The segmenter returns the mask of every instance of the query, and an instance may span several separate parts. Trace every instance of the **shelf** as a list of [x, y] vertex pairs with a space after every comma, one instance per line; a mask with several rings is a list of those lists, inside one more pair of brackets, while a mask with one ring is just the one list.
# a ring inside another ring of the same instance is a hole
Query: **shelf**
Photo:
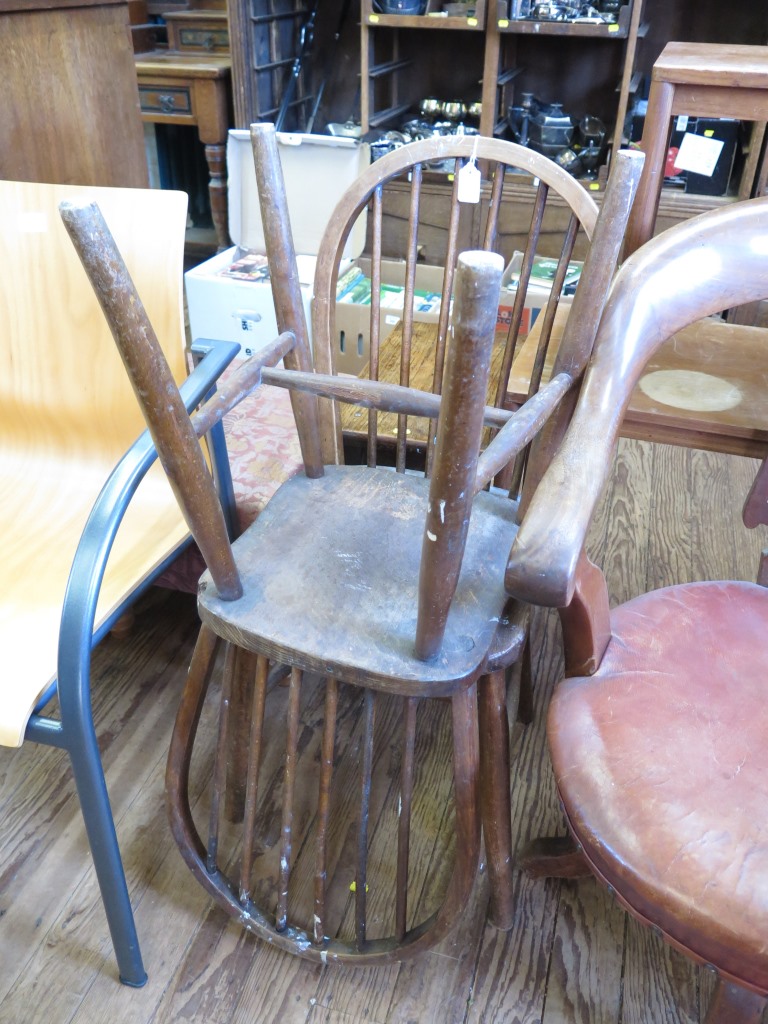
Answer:
[[393, 60], [371, 67], [368, 73], [371, 79], [378, 78], [390, 74], [407, 67], [411, 66], [413, 62], [409, 59], [400, 59], [398, 60]]
[[596, 25], [563, 21], [539, 21], [524, 19], [510, 19], [506, 16], [508, 6], [505, 0], [497, 0], [497, 23], [499, 32], [504, 34], [541, 35], [622, 40], [626, 39], [629, 34], [632, 3], [622, 6], [619, 11], [619, 19], [617, 23]]
[[370, 128], [375, 128], [380, 127], [388, 122], [400, 117], [412, 109], [412, 104], [408, 103], [404, 103], [379, 112], [370, 116], [368, 123]]

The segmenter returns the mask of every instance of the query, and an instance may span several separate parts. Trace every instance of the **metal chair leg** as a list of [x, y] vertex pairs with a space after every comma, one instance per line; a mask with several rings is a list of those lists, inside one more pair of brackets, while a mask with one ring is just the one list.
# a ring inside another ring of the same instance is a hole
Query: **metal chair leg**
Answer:
[[148, 981], [142, 960], [136, 929], [101, 762], [93, 726], [90, 722], [81, 724], [76, 741], [69, 740], [66, 747], [71, 760], [89, 843], [105, 909], [119, 969], [120, 981], [127, 986], [141, 987]]

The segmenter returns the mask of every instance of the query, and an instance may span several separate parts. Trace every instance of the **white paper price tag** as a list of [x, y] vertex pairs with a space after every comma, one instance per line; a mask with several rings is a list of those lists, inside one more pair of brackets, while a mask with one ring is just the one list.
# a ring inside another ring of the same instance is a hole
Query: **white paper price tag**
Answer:
[[687, 170], [700, 175], [709, 176], [713, 174], [724, 144], [722, 140], [686, 133], [683, 137], [675, 162], [675, 168], [682, 170]]
[[458, 199], [459, 203], [475, 204], [479, 203], [481, 190], [481, 174], [479, 169], [472, 159], [458, 171]]

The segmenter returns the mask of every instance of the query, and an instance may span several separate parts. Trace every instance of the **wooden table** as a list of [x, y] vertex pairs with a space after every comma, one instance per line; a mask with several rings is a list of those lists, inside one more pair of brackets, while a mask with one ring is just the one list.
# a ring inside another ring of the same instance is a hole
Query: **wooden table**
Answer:
[[[660, 197], [673, 116], [680, 114], [699, 117], [729, 117], [761, 123], [768, 120], [768, 48], [761, 46], [703, 43], [669, 42], [653, 66], [646, 119], [642, 139], [646, 160], [627, 228], [624, 257], [630, 254], [652, 236]], [[743, 176], [750, 182], [755, 175], [762, 136], [762, 125], [753, 136], [749, 162]]]
[[[712, 318], [690, 326], [664, 343], [648, 366], [633, 395], [621, 429], [622, 436], [763, 459], [768, 449], [768, 339], [763, 329], [733, 325]], [[410, 386], [431, 391], [433, 354], [436, 329], [435, 324], [414, 323]], [[540, 320], [525, 339], [513, 365], [507, 393], [508, 407], [524, 402], [541, 326]], [[398, 324], [382, 343], [380, 353], [380, 380], [398, 383], [402, 323]], [[346, 433], [360, 436], [367, 434], [368, 409], [340, 403], [342, 428]], [[552, 340], [544, 367], [543, 382], [548, 380], [570, 306], [560, 307], [553, 323]], [[498, 332], [493, 352], [488, 400], [492, 405], [499, 378], [506, 328]], [[377, 432], [380, 440], [397, 439], [397, 414], [379, 412]], [[408, 417], [408, 441], [424, 443], [427, 439], [427, 419]]]
[[[664, 343], [650, 362], [632, 396], [621, 430], [621, 436], [763, 459], [768, 449], [768, 336], [763, 329], [729, 324], [717, 319], [706, 319], [691, 325]], [[508, 393], [513, 401], [521, 401], [525, 395], [539, 332], [535, 324], [514, 363]], [[559, 309], [553, 326], [552, 341], [545, 365], [543, 380], [548, 380], [568, 313], [568, 307]]]
[[[432, 385], [437, 324], [417, 322], [413, 324], [412, 352], [410, 386], [425, 391], [431, 391]], [[400, 321], [380, 345], [379, 379], [384, 382], [400, 383], [400, 355], [402, 343], [402, 321]], [[342, 429], [347, 433], [366, 435], [368, 428], [368, 409], [344, 403], [340, 403]], [[497, 333], [493, 349], [487, 402], [494, 405], [500, 372], [507, 327]], [[394, 444], [398, 433], [398, 417], [396, 413], [378, 412], [377, 433], [381, 440], [390, 439]], [[409, 415], [407, 429], [408, 441], [422, 443], [428, 441], [428, 419]], [[366, 371], [362, 371], [360, 376], [367, 376]]]
[[142, 118], [145, 122], [194, 125], [203, 144], [210, 174], [209, 189], [212, 215], [220, 251], [229, 246], [227, 189], [226, 184], [226, 139], [230, 122], [230, 84], [231, 58], [227, 56], [207, 56], [174, 52], [139, 54], [135, 59]]

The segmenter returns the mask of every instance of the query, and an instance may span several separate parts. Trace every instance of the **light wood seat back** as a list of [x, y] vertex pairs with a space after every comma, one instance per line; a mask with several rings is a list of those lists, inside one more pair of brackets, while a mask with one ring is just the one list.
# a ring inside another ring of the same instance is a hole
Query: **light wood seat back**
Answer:
[[[56, 675], [57, 649], [63, 596], [76, 547], [91, 508], [111, 470], [142, 431], [144, 425], [100, 309], [59, 217], [60, 201], [97, 197], [136, 277], [178, 382], [186, 377], [182, 309], [182, 269], [186, 195], [175, 193], [2, 181], [0, 187], [0, 302], [5, 316], [0, 338], [3, 372], [0, 378], [0, 523], [5, 539], [9, 585], [0, 608], [0, 638], [7, 666], [0, 689], [0, 744], [17, 745], [22, 741], [29, 713]], [[142, 484], [120, 530], [100, 596], [98, 622], [119, 606], [137, 585], [189, 535], [159, 468]]]

